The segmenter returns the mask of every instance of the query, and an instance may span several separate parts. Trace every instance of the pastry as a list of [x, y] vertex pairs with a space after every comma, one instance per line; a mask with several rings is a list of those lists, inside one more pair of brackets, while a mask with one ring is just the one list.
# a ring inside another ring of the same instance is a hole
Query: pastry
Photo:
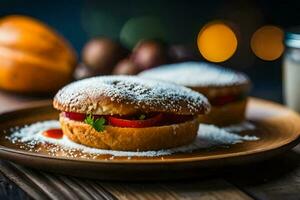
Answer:
[[190, 88], [193, 90], [203, 94], [207, 97], [212, 106], [211, 111], [208, 115], [200, 116], [201, 122], [219, 125], [227, 125], [240, 122], [244, 120], [247, 101], [247, 97], [250, 87], [250, 80], [245, 74], [216, 65], [204, 62], [184, 62], [182, 63], [164, 65], [159, 67], [144, 71], [139, 74], [140, 77], [161, 80], [167, 81], [182, 85]]
[[103, 76], [86, 79], [71, 83], [60, 90], [56, 95], [53, 103], [54, 107], [61, 112], [59, 117], [63, 132], [68, 138], [77, 143], [96, 148], [129, 151], [140, 151], [165, 149], [179, 146], [191, 143], [197, 134], [199, 123], [198, 115], [207, 114], [210, 109], [210, 105], [205, 97], [199, 93], [178, 85], [161, 81], [149, 80], [133, 76]]

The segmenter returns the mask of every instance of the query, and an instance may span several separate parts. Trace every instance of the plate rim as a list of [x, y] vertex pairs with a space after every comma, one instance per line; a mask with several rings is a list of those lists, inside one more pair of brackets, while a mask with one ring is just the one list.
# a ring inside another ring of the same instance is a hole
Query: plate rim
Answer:
[[[197, 157], [171, 158], [173, 159], [168, 158], [153, 160], [149, 159], [139, 160], [134, 160], [134, 161], [126, 159], [122, 160], [109, 159], [105, 160], [99, 160], [80, 158], [76, 158], [58, 157], [30, 152], [20, 149], [13, 149], [0, 144], [0, 154], [5, 155], [13, 153], [14, 154], [23, 155], [37, 158], [42, 159], [47, 159], [64, 161], [69, 162], [76, 162], [87, 163], [96, 164], [94, 163], [103, 164], [124, 164], [128, 165], [145, 164], [167, 164], [186, 163], [190, 163], [202, 161], [219, 160], [242, 157], [259, 155], [260, 154], [271, 152], [271, 151], [283, 149], [287, 147], [292, 148], [297, 145], [300, 141], [300, 132], [297, 134], [287, 142], [281, 144], [272, 148], [264, 149], [254, 149], [249, 151], [223, 154], [215, 155], [211, 155], [205, 158]], [[16, 112], [20, 112], [33, 109], [46, 108], [50, 107], [52, 105], [51, 101], [47, 100], [39, 101], [34, 104], [35, 105], [30, 105], [25, 108], [23, 108], [12, 111], [0, 113], [0, 117], [4, 115], [10, 115]], [[300, 123], [300, 116], [294, 111], [288, 108], [283, 105], [270, 101], [262, 99], [257, 98], [249, 97], [249, 100], [252, 101], [265, 102], [274, 106], [287, 110], [299, 118]]]

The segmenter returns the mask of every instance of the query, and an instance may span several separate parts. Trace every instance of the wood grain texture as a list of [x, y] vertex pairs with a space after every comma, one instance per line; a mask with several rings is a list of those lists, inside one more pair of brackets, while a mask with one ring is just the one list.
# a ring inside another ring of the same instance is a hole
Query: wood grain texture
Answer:
[[174, 183], [170, 182], [154, 183], [104, 183], [100, 184], [119, 199], [126, 200], [165, 200], [163, 199], [172, 200], [177, 200], [181, 199], [192, 200], [221, 200], [225, 199], [240, 200], [248, 200], [252, 199], [252, 198], [229, 183], [221, 179], [212, 179], [214, 180], [191, 181], [185, 181]]
[[16, 165], [5, 162], [0, 162], [0, 170], [5, 173], [9, 178], [15, 182], [31, 196], [35, 199], [118, 199], [183, 199], [223, 199], [222, 197], [233, 199], [250, 199], [250, 197], [223, 180], [219, 179], [214, 180], [194, 181], [175, 183], [170, 182], [162, 183], [128, 183], [124, 182], [120, 183], [112, 182], [114, 183], [98, 182], [89, 180], [50, 174], [39, 172]]
[[28, 200], [32, 199], [31, 197], [20, 188], [13, 182], [6, 177], [1, 173], [0, 174], [0, 199], [11, 200]]
[[27, 178], [25, 177], [23, 172], [21, 171], [20, 171], [7, 162], [1, 161], [0, 168], [1, 172], [12, 181], [21, 188], [29, 194], [32, 198], [37, 199], [49, 199], [39, 188], [35, 187], [35, 184]]
[[105, 199], [112, 200], [116, 198], [104, 189], [97, 183], [89, 180], [70, 177], [47, 173], [37, 171], [26, 168], [8, 162], [0, 161], [0, 171], [6, 175], [9, 179], [13, 181], [21, 188], [30, 196], [35, 199], [41, 200], [45, 199], [62, 200], [69, 200], [67, 199], [77, 200], [86, 199], [84, 200]]
[[[204, 179], [200, 181], [168, 182], [154, 182], [150, 183], [140, 182], [133, 183], [127, 182], [102, 182], [76, 178], [40, 172], [36, 171], [13, 164], [6, 162], [1, 162], [0, 169], [2, 172], [6, 170], [11, 172], [6, 174], [10, 179], [12, 179], [34, 199], [50, 199], [59, 200], [70, 199], [74, 200], [81, 199], [90, 200], [97, 199], [114, 200], [118, 199], [125, 200], [130, 200], [139, 199], [144, 200], [148, 199], [159, 200], [168, 199], [172, 200], [185, 199], [193, 200], [194, 199], [213, 199], [218, 200], [225, 199], [248, 200], [252, 198], [229, 183], [221, 179]], [[16, 181], [16, 179], [25, 180], [23, 181]]]
[[227, 173], [226, 179], [247, 193], [254, 197], [258, 199], [267, 200], [271, 199], [280, 200], [280, 199], [297, 200], [300, 198], [300, 144], [297, 147], [283, 155], [275, 158], [271, 160], [260, 163], [256, 165], [252, 165], [243, 167], [230, 169]]

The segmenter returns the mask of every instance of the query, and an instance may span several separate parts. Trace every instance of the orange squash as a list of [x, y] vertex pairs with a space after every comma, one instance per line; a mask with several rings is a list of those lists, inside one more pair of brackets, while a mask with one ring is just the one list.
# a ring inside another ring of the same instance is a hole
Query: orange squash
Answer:
[[0, 88], [9, 91], [24, 93], [39, 93], [54, 92], [71, 80], [74, 68], [76, 64], [77, 57], [73, 49], [65, 39], [48, 26], [41, 22], [30, 17], [17, 15], [11, 15], [0, 19]]

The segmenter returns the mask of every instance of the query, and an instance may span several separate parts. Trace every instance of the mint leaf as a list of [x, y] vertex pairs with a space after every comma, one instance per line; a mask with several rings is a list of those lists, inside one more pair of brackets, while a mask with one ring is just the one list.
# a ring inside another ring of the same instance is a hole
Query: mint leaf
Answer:
[[103, 117], [99, 118], [95, 120], [94, 121], [94, 117], [90, 114], [89, 114], [84, 121], [85, 123], [90, 125], [91, 126], [97, 131], [99, 132], [104, 130], [104, 125], [106, 121]]
[[104, 129], [105, 120], [102, 116], [101, 118], [98, 118], [98, 119], [94, 121], [93, 126], [93, 128], [99, 132], [99, 131], [103, 131]]
[[93, 126], [94, 120], [93, 116], [90, 114], [89, 114], [84, 121], [85, 123], [90, 125]]

